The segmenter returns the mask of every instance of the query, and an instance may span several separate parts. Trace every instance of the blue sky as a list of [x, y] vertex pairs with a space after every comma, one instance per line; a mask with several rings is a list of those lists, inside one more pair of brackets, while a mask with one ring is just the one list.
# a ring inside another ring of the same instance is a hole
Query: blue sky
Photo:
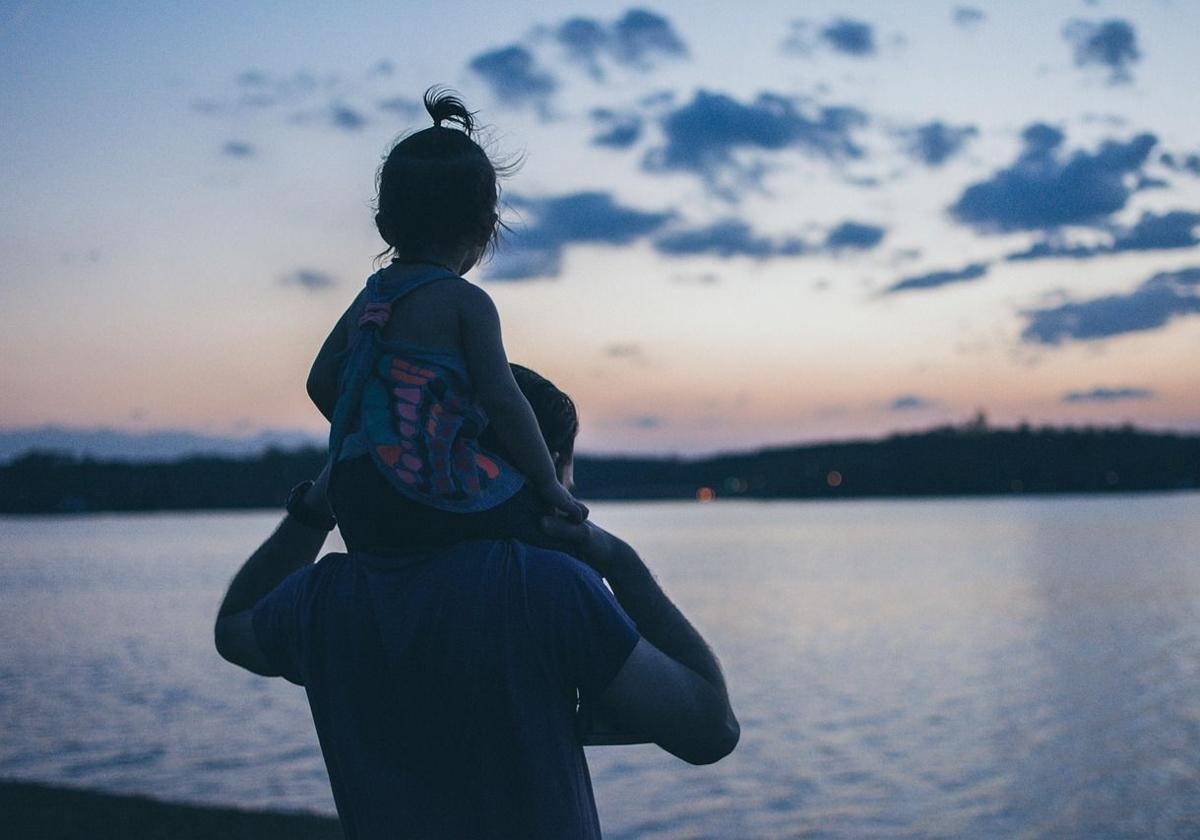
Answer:
[[290, 4], [0, 3], [0, 137], [7, 156], [0, 175], [0, 429], [56, 424], [228, 434], [323, 427], [302, 386], [313, 353], [382, 250], [370, 213], [375, 169], [397, 134], [427, 124], [415, 104], [429, 83], [451, 84], [481, 114], [496, 155], [521, 155], [524, 164], [503, 186], [510, 237], [495, 261], [471, 274], [498, 302], [510, 357], [541, 370], [577, 397], [583, 411], [585, 452], [694, 452], [863, 435], [960, 420], [983, 408], [996, 422], [1111, 423], [1200, 428], [1200, 105], [1191, 87], [1200, 65], [1192, 43], [1200, 18], [1194, 3], [754, 3], [735, 10], [678, 1], [650, 5], [441, 3], [435, 10], [371, 2], [312, 8]]

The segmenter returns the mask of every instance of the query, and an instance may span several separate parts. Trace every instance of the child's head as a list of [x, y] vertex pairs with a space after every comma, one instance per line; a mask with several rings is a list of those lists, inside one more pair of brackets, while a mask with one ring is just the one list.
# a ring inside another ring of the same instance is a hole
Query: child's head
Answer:
[[495, 239], [500, 225], [496, 211], [499, 197], [496, 166], [472, 136], [476, 128], [473, 115], [455, 94], [435, 87], [425, 91], [424, 104], [435, 125], [409, 135], [395, 144], [377, 173], [376, 227], [390, 247], [379, 256], [392, 255], [394, 259], [405, 261], [452, 258], [470, 254], [472, 263]]

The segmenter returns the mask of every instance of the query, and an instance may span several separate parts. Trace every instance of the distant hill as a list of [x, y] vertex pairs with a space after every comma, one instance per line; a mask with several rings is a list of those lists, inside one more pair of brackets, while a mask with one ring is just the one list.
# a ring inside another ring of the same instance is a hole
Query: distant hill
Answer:
[[0, 465], [33, 451], [62, 453], [79, 457], [143, 462], [168, 460], [195, 455], [217, 455], [235, 457], [259, 456], [269, 448], [290, 449], [318, 446], [323, 443], [320, 436], [303, 431], [283, 430], [264, 431], [245, 436], [207, 435], [184, 430], [163, 430], [136, 432], [107, 428], [85, 428], [48, 425], [37, 427], [0, 429]]
[[[665, 458], [578, 458], [575, 474], [580, 496], [587, 499], [823, 498], [1172, 490], [1200, 489], [1200, 435], [1143, 432], [1131, 427], [1104, 429], [989, 429], [978, 422], [960, 427], [947, 427], [882, 439], [776, 448], [695, 459]], [[0, 513], [264, 508], [280, 506], [290, 486], [317, 473], [325, 457], [320, 447], [290, 451], [272, 449], [252, 458], [206, 456], [151, 463], [84, 458], [54, 453], [30, 453], [0, 468]]]

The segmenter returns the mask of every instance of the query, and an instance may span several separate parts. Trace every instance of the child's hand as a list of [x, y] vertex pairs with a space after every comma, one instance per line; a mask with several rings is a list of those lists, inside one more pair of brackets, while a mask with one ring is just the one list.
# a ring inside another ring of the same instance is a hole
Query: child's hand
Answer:
[[576, 499], [561, 483], [556, 481], [542, 488], [540, 493], [544, 500], [556, 509], [564, 513], [569, 521], [577, 523], [582, 522], [587, 518], [589, 511], [587, 507]]

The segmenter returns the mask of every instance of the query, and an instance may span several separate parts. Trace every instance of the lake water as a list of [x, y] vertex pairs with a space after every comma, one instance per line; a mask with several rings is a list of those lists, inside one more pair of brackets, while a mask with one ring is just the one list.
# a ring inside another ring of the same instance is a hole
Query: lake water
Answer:
[[[925, 837], [1198, 837], [1200, 822], [1200, 494], [955, 500], [594, 505], [593, 517], [633, 543], [723, 660], [743, 735], [736, 753], [716, 766], [695, 769], [650, 746], [588, 748], [605, 836], [614, 838]], [[259, 678], [221, 662], [211, 646], [211, 623], [226, 583], [246, 555], [278, 520], [273, 513], [0, 518], [0, 775], [188, 801], [333, 812], [331, 796], [303, 691], [282, 681]]]

